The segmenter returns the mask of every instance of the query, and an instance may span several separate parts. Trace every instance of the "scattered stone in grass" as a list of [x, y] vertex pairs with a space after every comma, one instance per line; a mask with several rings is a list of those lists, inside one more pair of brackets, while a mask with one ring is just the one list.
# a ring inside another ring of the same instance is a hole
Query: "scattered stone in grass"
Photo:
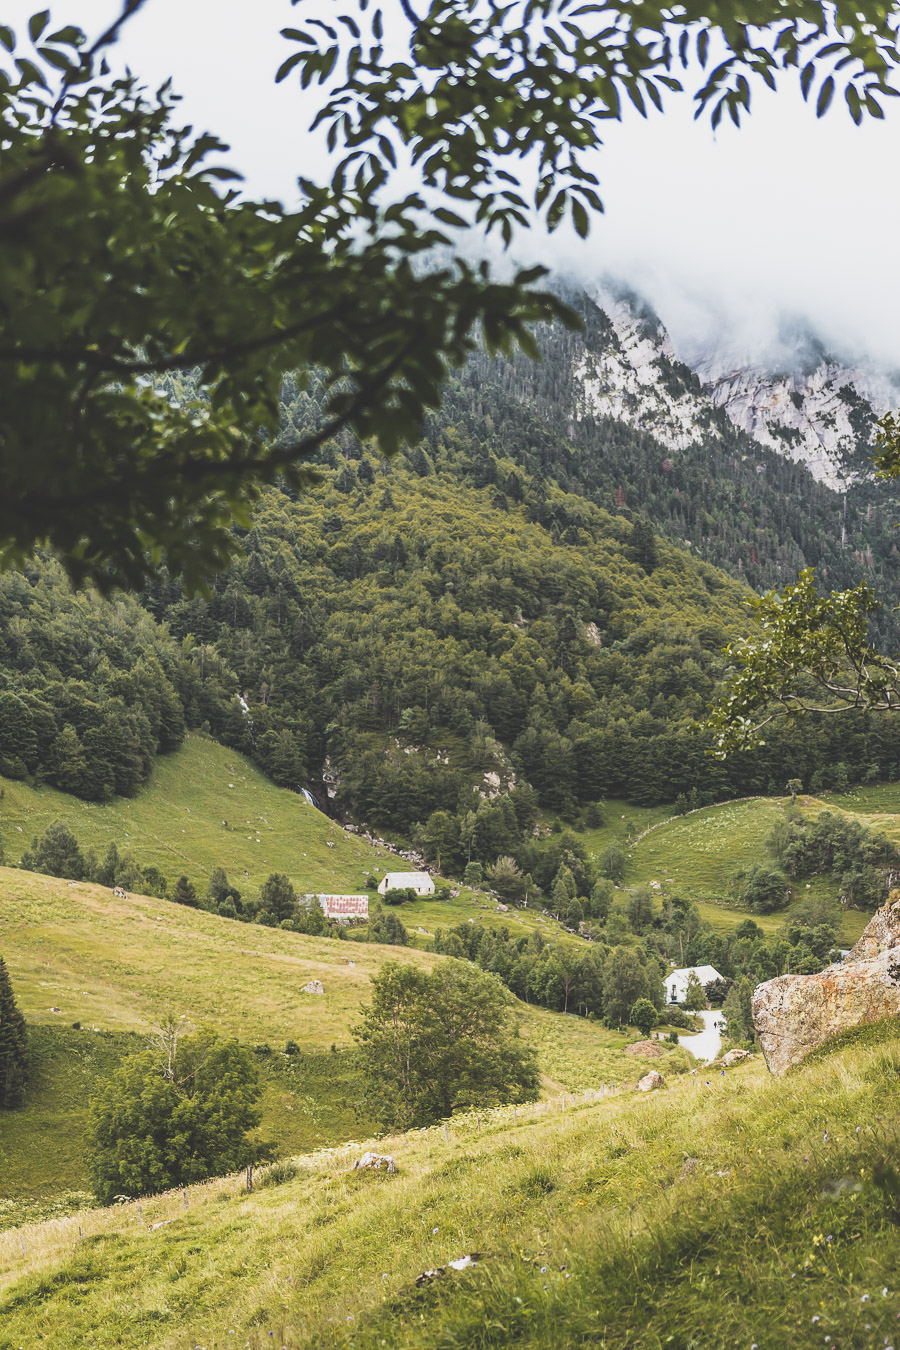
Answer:
[[374, 1152], [368, 1151], [354, 1163], [352, 1170], [363, 1169], [379, 1170], [383, 1169], [390, 1173], [394, 1173], [398, 1170], [393, 1157], [388, 1155], [380, 1155]]
[[441, 1277], [446, 1274], [449, 1270], [460, 1271], [473, 1267], [483, 1258], [481, 1254], [476, 1252], [467, 1254], [460, 1258], [450, 1261], [447, 1265], [424, 1271], [416, 1278], [415, 1283], [417, 1287], [421, 1286]]
[[742, 1049], [736, 1047], [728, 1051], [721, 1061], [722, 1065], [727, 1068], [740, 1061], [754, 1057], [751, 1053]]
[[642, 1078], [636, 1086], [636, 1090], [644, 1092], [649, 1092], [663, 1087], [665, 1081], [662, 1075], [656, 1070], [652, 1070]]
[[322, 982], [317, 979], [313, 979], [302, 988], [301, 992], [317, 995], [324, 995], [324, 988]]

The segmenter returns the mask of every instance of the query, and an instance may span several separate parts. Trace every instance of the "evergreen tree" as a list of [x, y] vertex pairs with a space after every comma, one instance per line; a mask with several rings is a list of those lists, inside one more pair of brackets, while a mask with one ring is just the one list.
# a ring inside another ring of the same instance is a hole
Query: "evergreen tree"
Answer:
[[78, 881], [85, 878], [85, 860], [75, 836], [68, 826], [57, 820], [50, 825], [40, 839], [34, 838], [30, 849], [23, 854], [20, 864], [24, 869]]
[[195, 887], [189, 880], [186, 875], [182, 874], [178, 877], [171, 895], [171, 901], [193, 907], [199, 906]]
[[632, 530], [631, 545], [635, 557], [638, 562], [648, 574], [652, 573], [658, 564], [658, 553], [655, 538], [652, 527], [647, 520], [639, 518], [634, 523]]
[[297, 894], [288, 876], [282, 873], [272, 873], [263, 884], [260, 894], [261, 912], [279, 923], [296, 918]]
[[4, 961], [0, 956], [0, 1109], [11, 1109], [19, 1106], [23, 1103], [27, 1069], [27, 1037], [24, 1017], [16, 1006], [8, 971]]

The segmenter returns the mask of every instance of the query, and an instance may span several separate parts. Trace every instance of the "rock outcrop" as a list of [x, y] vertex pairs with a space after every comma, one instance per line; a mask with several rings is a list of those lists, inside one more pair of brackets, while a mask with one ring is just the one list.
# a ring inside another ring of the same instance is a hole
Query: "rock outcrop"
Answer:
[[359, 1169], [384, 1170], [392, 1174], [396, 1172], [397, 1168], [393, 1156], [387, 1155], [380, 1155], [372, 1151], [367, 1151], [353, 1164], [353, 1170]]
[[657, 1070], [651, 1070], [636, 1084], [636, 1090], [644, 1092], [649, 1092], [664, 1087], [664, 1078]]
[[873, 918], [845, 960], [815, 975], [783, 975], [758, 986], [754, 993], [752, 1007], [754, 1024], [769, 1070], [779, 1075], [803, 1060], [810, 1052], [839, 1033], [892, 1016], [900, 1016], [900, 890], [895, 890]]

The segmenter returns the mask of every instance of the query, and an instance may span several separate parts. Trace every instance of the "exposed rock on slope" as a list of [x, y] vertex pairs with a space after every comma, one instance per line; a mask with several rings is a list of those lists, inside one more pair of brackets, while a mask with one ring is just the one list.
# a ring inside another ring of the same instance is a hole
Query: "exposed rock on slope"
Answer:
[[599, 287], [593, 296], [610, 321], [605, 335], [577, 358], [574, 374], [580, 389], [576, 418], [610, 417], [642, 430], [676, 454], [691, 445], [722, 438], [720, 408], [734, 424], [767, 448], [806, 465], [816, 479], [839, 491], [871, 473], [869, 461], [876, 419], [900, 400], [900, 384], [896, 375], [846, 365], [832, 358], [816, 340], [802, 334], [778, 356], [788, 372], [767, 370], [751, 359], [722, 350], [686, 365], [678, 358], [666, 330], [652, 311], [632, 294]]
[[900, 1016], [900, 890], [892, 891], [885, 905], [874, 915], [860, 939], [843, 962], [814, 975], [784, 975], [756, 987], [752, 1005], [754, 1024], [770, 1071], [779, 1075], [800, 1062], [814, 1049], [841, 1032], [891, 1016]]

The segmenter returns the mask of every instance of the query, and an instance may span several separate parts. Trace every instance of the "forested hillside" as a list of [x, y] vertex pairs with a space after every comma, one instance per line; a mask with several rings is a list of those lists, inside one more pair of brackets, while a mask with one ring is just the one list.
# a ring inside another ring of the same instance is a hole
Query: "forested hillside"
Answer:
[[[741, 587], [688, 552], [655, 538], [644, 522], [615, 516], [487, 452], [452, 425], [432, 446], [385, 464], [354, 446], [332, 451], [317, 486], [297, 499], [268, 492], [246, 541], [247, 558], [217, 580], [211, 599], [185, 597], [175, 581], [153, 588], [145, 599], [178, 641], [204, 644], [235, 675], [250, 712], [225, 718], [211, 729], [288, 783], [292, 774], [324, 775], [340, 810], [402, 833], [442, 810], [464, 827], [467, 814], [492, 817], [490, 856], [513, 851], [514, 837], [530, 834], [537, 806], [566, 814], [610, 794], [647, 804], [692, 794], [701, 801], [783, 788], [786, 763], [798, 777], [892, 777], [900, 760], [900, 728], [890, 719], [847, 719], [783, 730], [760, 752], [714, 761], [700, 724], [724, 664], [722, 647], [746, 626]], [[469, 481], [476, 458], [489, 461], [491, 482], [477, 487]]]
[[[166, 571], [141, 596], [105, 601], [71, 593], [58, 566], [46, 557], [0, 579], [0, 772], [97, 800], [134, 793], [147, 778], [155, 756], [179, 746], [186, 727], [200, 728], [248, 755], [280, 786], [310, 786], [348, 816], [421, 840], [431, 856], [453, 870], [510, 855], [528, 869], [528, 847], [540, 809], [570, 818], [608, 795], [646, 805], [682, 799], [693, 804], [784, 788], [787, 771], [817, 789], [900, 775], [900, 727], [889, 718], [847, 717], [779, 729], [762, 750], [721, 763], [710, 758], [702, 721], [724, 665], [723, 647], [747, 630], [746, 583], [759, 589], [791, 580], [800, 566], [817, 563], [826, 585], [849, 586], [865, 574], [892, 591], [895, 550], [884, 486], [861, 486], [844, 502], [800, 466], [759, 447], [710, 405], [709, 435], [671, 454], [643, 430], [586, 414], [579, 371], [619, 340], [607, 316], [584, 297], [569, 294], [586, 316], [584, 333], [545, 329], [541, 364], [473, 357], [415, 448], [386, 462], [347, 432], [321, 450], [315, 483], [301, 491], [265, 490], [239, 562], [214, 578], [207, 596], [191, 596]], [[286, 378], [282, 398], [284, 436], [306, 435], [320, 423], [320, 390]], [[674, 402], [700, 387], [688, 368], [659, 357], [653, 369]], [[166, 384], [175, 399], [191, 394], [190, 381], [173, 377]], [[882, 635], [892, 642], [894, 618], [885, 610]]]
[[[817, 482], [806, 467], [761, 445], [732, 424], [724, 410], [703, 399], [699, 378], [685, 365], [661, 352], [654, 360], [646, 397], [661, 396], [673, 406], [689, 397], [700, 400], [701, 418], [709, 418], [705, 435], [685, 435], [678, 451], [623, 421], [593, 415], [585, 398], [585, 371], [619, 342], [609, 317], [582, 292], [568, 290], [565, 299], [583, 315], [584, 329], [580, 333], [546, 325], [539, 334], [543, 360], [537, 365], [520, 356], [504, 361], [477, 354], [448, 392], [445, 419], [462, 427], [473, 441], [609, 509], [646, 515], [656, 531], [687, 543], [695, 553], [760, 591], [784, 585], [804, 566], [815, 566], [824, 589], [843, 589], [869, 579], [888, 600], [900, 599], [894, 522], [900, 515], [900, 497], [894, 484], [867, 478], [842, 495]], [[874, 418], [870, 409], [857, 399], [858, 470], [867, 467]], [[900, 647], [900, 627], [888, 607], [878, 618], [884, 641]], [[659, 337], [659, 321], [649, 311], [643, 314], [649, 336]], [[637, 316], [642, 314], [640, 302], [633, 300]]]

